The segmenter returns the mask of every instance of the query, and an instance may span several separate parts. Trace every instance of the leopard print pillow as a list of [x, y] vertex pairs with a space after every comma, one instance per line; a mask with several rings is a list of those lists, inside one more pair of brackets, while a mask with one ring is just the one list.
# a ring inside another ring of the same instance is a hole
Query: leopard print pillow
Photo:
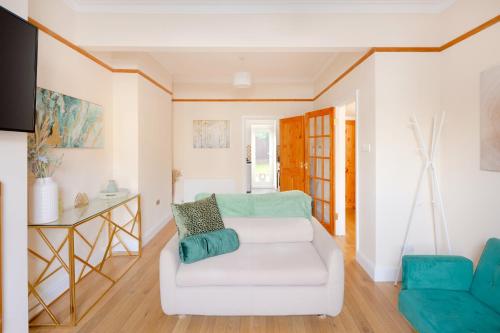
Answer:
[[172, 204], [172, 209], [177, 227], [179, 238], [182, 239], [185, 237], [193, 235], [217, 230], [224, 229], [224, 224], [217, 205], [215, 194], [213, 194], [209, 197], [198, 201], [181, 204]]

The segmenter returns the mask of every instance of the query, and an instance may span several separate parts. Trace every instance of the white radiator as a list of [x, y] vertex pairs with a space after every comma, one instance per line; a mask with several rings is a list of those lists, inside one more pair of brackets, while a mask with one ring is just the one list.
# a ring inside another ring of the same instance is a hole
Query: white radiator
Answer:
[[235, 183], [233, 179], [180, 179], [179, 182], [181, 182], [180, 187], [183, 193], [179, 193], [178, 198], [182, 198], [182, 202], [187, 202], [194, 201], [195, 195], [202, 192], [215, 193], [235, 193]]

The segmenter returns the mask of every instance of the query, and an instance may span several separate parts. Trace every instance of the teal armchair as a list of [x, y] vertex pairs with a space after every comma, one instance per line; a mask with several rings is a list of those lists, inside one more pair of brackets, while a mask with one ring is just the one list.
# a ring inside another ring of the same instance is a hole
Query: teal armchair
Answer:
[[500, 333], [500, 239], [492, 238], [487, 242], [475, 273], [473, 273], [473, 264], [469, 259], [457, 256], [421, 256], [409, 255], [403, 257], [403, 274], [402, 289], [399, 296], [399, 310], [419, 333], [473, 333]]

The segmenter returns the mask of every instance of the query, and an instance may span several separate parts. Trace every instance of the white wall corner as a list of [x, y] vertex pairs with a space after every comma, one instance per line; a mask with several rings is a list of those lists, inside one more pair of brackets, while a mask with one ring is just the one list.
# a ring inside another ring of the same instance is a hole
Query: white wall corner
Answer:
[[[387, 266], [375, 265], [375, 271], [373, 280], [376, 282], [393, 282], [396, 274], [397, 274], [398, 267], [391, 266]], [[399, 275], [398, 280], [398, 282], [401, 278]]]
[[357, 262], [364, 270], [370, 277], [373, 281], [374, 280], [375, 274], [375, 264], [359, 251], [357, 251], [356, 254], [356, 260]]
[[152, 228], [144, 233], [143, 238], [143, 247], [149, 243], [170, 221], [173, 220], [173, 214], [170, 212], [162, 221]]
[[[397, 271], [399, 267], [377, 265], [370, 260], [364, 255], [358, 251], [356, 254], [356, 260], [358, 263], [365, 271], [370, 277], [373, 281], [378, 282], [393, 282]], [[402, 279], [399, 276], [398, 280]]]

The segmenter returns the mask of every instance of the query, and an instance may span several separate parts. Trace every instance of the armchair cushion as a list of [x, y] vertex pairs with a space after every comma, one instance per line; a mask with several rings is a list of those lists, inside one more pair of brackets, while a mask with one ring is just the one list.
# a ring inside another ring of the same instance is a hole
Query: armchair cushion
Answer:
[[408, 255], [403, 257], [403, 264], [402, 289], [430, 289], [459, 290], [468, 291], [470, 287], [473, 275], [473, 262], [466, 258], [457, 256], [441, 256], [419, 255]]
[[474, 332], [489, 333], [500, 332], [500, 315], [496, 313], [476, 299], [468, 291], [421, 289], [414, 290], [401, 290], [399, 297], [399, 309], [411, 324], [418, 332], [425, 333], [465, 333]]
[[490, 238], [487, 242], [482, 254], [475, 273], [471, 288], [471, 293], [477, 298], [500, 314], [500, 239], [496, 238]]

